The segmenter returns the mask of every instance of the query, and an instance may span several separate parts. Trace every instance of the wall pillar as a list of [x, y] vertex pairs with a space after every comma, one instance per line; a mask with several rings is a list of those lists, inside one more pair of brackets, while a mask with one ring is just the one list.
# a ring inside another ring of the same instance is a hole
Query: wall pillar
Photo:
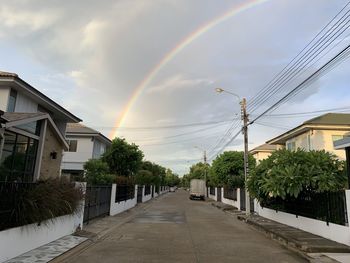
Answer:
[[345, 149], [346, 155], [346, 165], [347, 171], [348, 185], [348, 189], [350, 189], [350, 147], [346, 147]]
[[45, 142], [47, 126], [47, 121], [46, 119], [41, 122], [40, 134], [40, 138], [38, 144], [37, 154], [36, 158], [34, 174], [34, 181], [36, 181], [39, 179], [40, 175], [41, 165]]

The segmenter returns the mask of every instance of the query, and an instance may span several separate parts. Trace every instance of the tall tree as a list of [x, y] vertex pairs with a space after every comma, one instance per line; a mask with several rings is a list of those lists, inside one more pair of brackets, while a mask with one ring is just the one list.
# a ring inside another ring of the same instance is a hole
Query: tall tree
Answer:
[[[244, 184], [244, 153], [236, 151], [226, 151], [217, 157], [212, 163], [211, 176], [214, 176], [213, 180], [217, 180], [217, 181], [224, 185], [228, 185], [234, 187], [242, 187]], [[256, 163], [255, 158], [250, 154], [248, 160], [249, 165], [249, 169], [254, 169]]]
[[134, 176], [139, 170], [141, 166], [144, 154], [135, 143], [130, 144], [124, 139], [119, 138], [115, 138], [111, 145], [101, 159], [108, 164], [111, 173], [121, 176]]

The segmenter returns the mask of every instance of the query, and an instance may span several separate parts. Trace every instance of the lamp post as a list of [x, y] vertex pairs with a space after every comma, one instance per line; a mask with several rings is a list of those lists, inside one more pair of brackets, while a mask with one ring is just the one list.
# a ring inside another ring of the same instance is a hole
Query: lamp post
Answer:
[[[246, 109], [246, 99], [244, 98], [241, 100], [240, 96], [236, 94], [229, 91], [227, 91], [221, 88], [216, 88], [215, 91], [219, 93], [226, 93], [236, 97], [238, 99], [241, 106], [241, 118], [243, 122], [243, 124], [242, 131], [244, 135], [244, 170], [245, 184], [246, 184], [249, 171], [248, 168], [248, 138], [248, 115]], [[246, 215], [250, 215], [250, 202], [249, 193], [246, 186], [245, 187], [245, 205]]]

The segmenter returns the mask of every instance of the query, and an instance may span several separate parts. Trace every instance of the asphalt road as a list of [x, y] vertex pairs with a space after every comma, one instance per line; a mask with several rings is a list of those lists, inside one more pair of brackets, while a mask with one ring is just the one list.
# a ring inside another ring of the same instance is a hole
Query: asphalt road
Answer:
[[149, 202], [146, 206], [136, 207], [135, 210], [139, 209], [134, 215], [128, 218], [125, 223], [112, 230], [103, 238], [71, 258], [65, 261], [83, 263], [98, 262], [102, 263], [117, 262], [257, 262], [261, 263], [266, 262], [307, 262], [297, 255], [291, 252], [245, 223], [238, 220], [234, 217], [212, 206], [210, 202], [196, 201], [189, 200], [188, 193], [179, 189], [176, 193], [170, 193]]

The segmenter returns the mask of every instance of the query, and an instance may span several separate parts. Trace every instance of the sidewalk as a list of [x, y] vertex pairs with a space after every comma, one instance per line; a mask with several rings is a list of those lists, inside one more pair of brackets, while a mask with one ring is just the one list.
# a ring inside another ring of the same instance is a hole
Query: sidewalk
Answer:
[[72, 258], [78, 256], [81, 251], [87, 249], [91, 246], [107, 238], [112, 231], [119, 228], [122, 225], [128, 222], [132, 218], [136, 215], [144, 212], [146, 207], [148, 207], [151, 203], [159, 201], [159, 198], [162, 198], [163, 194], [145, 203], [140, 203], [136, 206], [129, 210], [123, 212], [114, 216], [107, 216], [102, 218], [98, 218], [94, 220], [91, 220], [89, 224], [85, 225], [82, 231], [77, 232], [73, 235], [80, 237], [86, 238], [85, 242], [69, 250], [50, 261], [52, 263], [58, 263], [65, 262], [68, 258]]
[[246, 216], [243, 214], [237, 216], [237, 218], [250, 224], [256, 228], [264, 232], [273, 239], [277, 240], [285, 246], [307, 257], [310, 262], [350, 262], [350, 247], [324, 238], [277, 222], [255, 215]]

